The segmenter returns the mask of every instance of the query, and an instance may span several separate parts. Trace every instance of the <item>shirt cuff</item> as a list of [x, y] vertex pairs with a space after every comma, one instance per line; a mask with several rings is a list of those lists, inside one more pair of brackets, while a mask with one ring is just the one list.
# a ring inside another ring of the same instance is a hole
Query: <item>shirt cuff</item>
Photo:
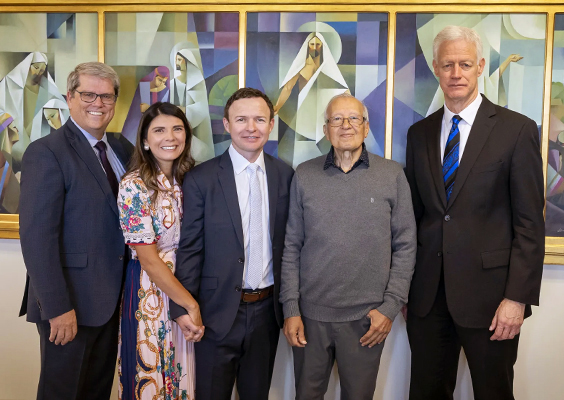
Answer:
[[403, 306], [404, 304], [401, 302], [388, 298], [380, 306], [375, 309], [388, 318], [393, 321]]
[[285, 302], [283, 305], [283, 310], [284, 318], [288, 318], [297, 316], [301, 316], [299, 305], [297, 300], [292, 300]]

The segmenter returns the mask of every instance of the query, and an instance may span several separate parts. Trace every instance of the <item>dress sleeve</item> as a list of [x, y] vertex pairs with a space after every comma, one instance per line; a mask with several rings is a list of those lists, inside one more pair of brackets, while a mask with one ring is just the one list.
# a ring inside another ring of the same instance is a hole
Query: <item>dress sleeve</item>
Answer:
[[120, 182], [117, 202], [120, 213], [120, 224], [124, 235], [125, 243], [129, 245], [144, 244], [156, 244], [160, 236], [158, 225], [154, 223], [152, 215], [151, 206], [150, 193], [143, 182], [139, 177], [135, 177], [127, 176]]

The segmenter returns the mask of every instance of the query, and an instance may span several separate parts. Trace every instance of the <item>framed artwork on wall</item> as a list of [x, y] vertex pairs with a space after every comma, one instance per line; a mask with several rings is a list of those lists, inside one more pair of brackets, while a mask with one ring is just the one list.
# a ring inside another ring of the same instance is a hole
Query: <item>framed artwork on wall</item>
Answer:
[[239, 14], [233, 12], [201, 13], [105, 13], [105, 62], [114, 68], [120, 77], [121, 90], [116, 107], [116, 114], [107, 130], [120, 133], [129, 143], [134, 144], [142, 112], [156, 101], [169, 101], [181, 108], [186, 114], [194, 133], [192, 145], [193, 155], [197, 162], [202, 162], [222, 153], [230, 143], [229, 135], [225, 134], [222, 121], [225, 102], [238, 87], [239, 29]]
[[[0, 35], [3, 39], [0, 47], [0, 228], [13, 223], [17, 218], [20, 188], [21, 161], [27, 146], [34, 140], [46, 135], [59, 128], [70, 117], [66, 101], [66, 78], [77, 63], [98, 60], [98, 19], [96, 13], [0, 13]], [[17, 230], [7, 229], [2, 236], [9, 237], [17, 237]]]
[[480, 32], [484, 45], [485, 70], [479, 81], [480, 91], [495, 103], [526, 115], [536, 122], [541, 139], [546, 181], [546, 262], [564, 264], [564, 188], [562, 164], [564, 130], [564, 7], [551, 1], [541, 6], [529, 0], [495, 5], [461, 1], [456, 8], [443, 2], [416, 0], [411, 4], [389, 1], [382, 3], [363, 1], [353, 4], [316, 0], [307, 4], [294, 0], [281, 4], [273, 0], [235, 4], [198, 0], [185, 3], [141, 0], [134, 5], [121, 1], [105, 4], [78, 0], [69, 5], [50, 0], [37, 5], [31, 0], [0, 6], [0, 33], [4, 39], [0, 45], [0, 238], [18, 238], [18, 210], [21, 158], [30, 142], [52, 132], [70, 117], [66, 101], [66, 77], [79, 62], [99, 60], [111, 65], [121, 78], [121, 91], [108, 132], [133, 145], [141, 112], [153, 102], [168, 100], [184, 109], [195, 130], [195, 158], [201, 162], [225, 152], [231, 141], [222, 124], [224, 102], [241, 85], [262, 89], [275, 104], [275, 126], [264, 150], [294, 167], [306, 160], [326, 153], [330, 147], [322, 132], [325, 106], [334, 94], [347, 92], [364, 101], [368, 110], [371, 131], [366, 141], [368, 151], [404, 163], [407, 128], [443, 106], [442, 94], [432, 68], [432, 39], [446, 24], [470, 26]]
[[385, 139], [385, 115], [388, 30], [388, 13], [319, 13], [265, 12], [261, 13], [249, 13], [247, 17], [246, 70], [246, 85], [264, 91], [273, 102], [276, 115], [276, 123], [265, 149], [295, 168], [300, 163], [328, 152], [331, 146], [323, 134], [324, 112], [330, 98], [341, 93], [349, 93], [363, 101], [368, 109], [371, 132], [365, 142], [370, 152], [383, 156]]
[[484, 70], [478, 82], [480, 91], [492, 102], [523, 114], [534, 120], [539, 128], [539, 135], [542, 122], [545, 57], [546, 14], [438, 14], [421, 13], [417, 14], [397, 14], [396, 46], [392, 158], [405, 165], [405, 150], [407, 131], [412, 124], [428, 116], [444, 105], [444, 96], [432, 68], [433, 54], [433, 39], [446, 25], [457, 25], [473, 28], [480, 34], [483, 46], [483, 56], [486, 62]]

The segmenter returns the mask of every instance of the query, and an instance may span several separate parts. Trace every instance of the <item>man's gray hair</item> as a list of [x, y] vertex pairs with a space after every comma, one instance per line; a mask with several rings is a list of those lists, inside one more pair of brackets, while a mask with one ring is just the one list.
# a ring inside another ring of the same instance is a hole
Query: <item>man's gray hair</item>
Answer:
[[67, 81], [67, 90], [72, 94], [80, 85], [80, 80], [79, 82], [80, 75], [88, 75], [111, 81], [114, 88], [114, 94], [117, 95], [119, 94], [120, 83], [118, 75], [113, 68], [103, 63], [97, 62], [87, 62], [77, 65], [75, 68], [69, 75]]
[[326, 107], [324, 114], [324, 119], [327, 123], [329, 118], [328, 114], [328, 110], [333, 101], [340, 98], [353, 98], [357, 100], [362, 104], [363, 108], [363, 116], [365, 121], [369, 121], [369, 117], [367, 108], [363, 101], [360, 100], [348, 93], [343, 93], [335, 96], [329, 101]]
[[477, 62], [481, 61], [483, 53], [483, 48], [481, 38], [477, 32], [473, 29], [459, 26], [449, 25], [439, 32], [434, 39], [433, 44], [433, 57], [434, 61], [438, 62], [438, 54], [440, 46], [447, 41], [463, 40], [474, 45], [476, 50], [477, 58]]

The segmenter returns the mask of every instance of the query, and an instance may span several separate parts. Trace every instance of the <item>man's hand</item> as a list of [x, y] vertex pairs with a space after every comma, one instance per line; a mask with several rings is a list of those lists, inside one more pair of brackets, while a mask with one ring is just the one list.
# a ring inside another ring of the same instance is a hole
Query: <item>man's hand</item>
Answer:
[[199, 325], [195, 323], [190, 315], [185, 314], [176, 318], [176, 323], [178, 324], [182, 331], [186, 340], [192, 342], [199, 342], [204, 334], [205, 328], [203, 325]]
[[49, 341], [53, 342], [57, 345], [64, 345], [72, 341], [75, 337], [77, 333], [77, 323], [76, 314], [74, 310], [70, 311], [49, 320], [50, 326], [50, 334]]
[[283, 330], [288, 342], [291, 346], [298, 347], [304, 347], [307, 343], [305, 339], [304, 328], [303, 322], [300, 316], [290, 317], [285, 319], [284, 324]]
[[383, 342], [391, 330], [392, 325], [393, 321], [388, 318], [375, 309], [374, 309], [369, 312], [367, 316], [371, 321], [371, 325], [368, 331], [360, 340], [362, 346], [367, 346], [371, 348], [377, 344], [379, 344]]
[[504, 298], [498, 307], [495, 314], [490, 327], [489, 328], [490, 332], [496, 330], [489, 340], [500, 340], [512, 339], [520, 332], [520, 328], [524, 320], [524, 316], [525, 304], [514, 301]]

